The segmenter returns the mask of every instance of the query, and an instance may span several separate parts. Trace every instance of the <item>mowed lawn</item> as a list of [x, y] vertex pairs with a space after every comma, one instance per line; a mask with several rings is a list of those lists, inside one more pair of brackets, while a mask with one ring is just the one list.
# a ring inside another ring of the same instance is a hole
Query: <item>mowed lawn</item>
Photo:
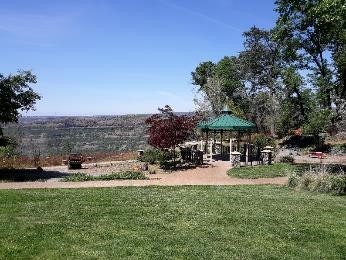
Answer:
[[270, 258], [283, 259], [346, 259], [346, 198], [322, 194], [294, 191], [285, 187], [271, 186], [188, 186], [184, 187], [137, 187], [86, 189], [12, 190], [0, 190], [0, 259], [33, 258], [37, 259], [66, 258], [89, 258], [176, 259], [266, 259]]

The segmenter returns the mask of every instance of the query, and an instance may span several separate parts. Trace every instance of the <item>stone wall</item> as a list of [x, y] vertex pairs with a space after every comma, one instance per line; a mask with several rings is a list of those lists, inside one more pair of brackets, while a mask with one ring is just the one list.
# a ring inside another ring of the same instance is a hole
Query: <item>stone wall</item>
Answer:
[[126, 171], [134, 171], [147, 170], [144, 168], [147, 168], [147, 163], [138, 161], [136, 160], [130, 160], [126, 161], [118, 161], [103, 163], [95, 163], [87, 167], [90, 169], [96, 168], [111, 167], [113, 171], [119, 172]]

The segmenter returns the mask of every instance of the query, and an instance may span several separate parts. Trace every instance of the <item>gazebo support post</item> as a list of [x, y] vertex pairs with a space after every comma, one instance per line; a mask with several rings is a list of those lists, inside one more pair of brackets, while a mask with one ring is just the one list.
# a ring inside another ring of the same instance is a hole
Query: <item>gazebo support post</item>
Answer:
[[232, 167], [232, 140], [231, 131], [230, 134], [230, 164]]
[[205, 149], [206, 157], [208, 157], [208, 148], [207, 150], [208, 146], [208, 129], [206, 132], [206, 136]]
[[246, 159], [245, 164], [248, 165], [249, 150], [249, 144], [250, 146], [249, 139], [249, 134], [247, 135], [246, 146], [246, 152], [245, 161]]
[[[212, 161], [213, 150], [212, 152], [214, 141], [214, 140], [213, 138], [210, 143], [210, 158]], [[215, 139], [215, 131], [214, 133], [214, 137]]]
[[251, 167], [253, 164], [253, 160], [252, 151], [251, 136], [251, 132], [249, 132], [249, 143], [250, 153], [251, 163]]
[[216, 139], [216, 132], [214, 129], [213, 134], [213, 141], [211, 149], [211, 155], [213, 155], [213, 147], [215, 147]]
[[223, 147], [222, 142], [223, 136], [223, 132], [222, 129], [220, 135], [221, 141], [220, 139], [221, 145], [220, 143], [221, 147], [221, 158], [223, 155]]

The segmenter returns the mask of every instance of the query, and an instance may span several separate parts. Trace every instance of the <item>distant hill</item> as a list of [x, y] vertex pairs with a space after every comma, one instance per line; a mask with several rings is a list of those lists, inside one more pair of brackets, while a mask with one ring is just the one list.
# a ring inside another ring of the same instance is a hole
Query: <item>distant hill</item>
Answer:
[[86, 153], [132, 151], [140, 149], [144, 149], [148, 146], [147, 141], [145, 119], [151, 115], [139, 115], [105, 116], [59, 116], [37, 117], [24, 117], [20, 118], [19, 123], [6, 125], [3, 130], [4, 134], [17, 138], [18, 144], [18, 152], [24, 155], [32, 155], [36, 152], [40, 152], [42, 156], [67, 154], [71, 151]]

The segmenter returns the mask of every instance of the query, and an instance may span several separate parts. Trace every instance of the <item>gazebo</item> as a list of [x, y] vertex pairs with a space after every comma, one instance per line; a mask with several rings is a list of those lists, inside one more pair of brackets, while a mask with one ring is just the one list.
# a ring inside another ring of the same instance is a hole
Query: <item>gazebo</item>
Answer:
[[[233, 159], [239, 158], [239, 164], [240, 166], [240, 157], [241, 153], [239, 152], [240, 148], [240, 136], [245, 134], [247, 137], [247, 142], [245, 146], [245, 163], [248, 164], [249, 152], [249, 145], [251, 141], [251, 133], [257, 128], [253, 123], [243, 119], [237, 117], [231, 114], [231, 112], [226, 105], [221, 114], [217, 117], [208, 121], [203, 121], [198, 124], [197, 128], [201, 129], [202, 133], [202, 140], [204, 132], [206, 136], [206, 140], [205, 145], [203, 149], [203, 139], [201, 142], [201, 147], [207, 155], [208, 158], [208, 151], [209, 134], [212, 133], [214, 134], [214, 138], [211, 142], [210, 149], [210, 156], [212, 159], [213, 151], [213, 146], [215, 143], [215, 136], [218, 135], [220, 136], [221, 155], [223, 155], [223, 139], [224, 135], [229, 135], [229, 158], [231, 165], [238, 164], [238, 161]], [[233, 144], [238, 138], [237, 147], [237, 151], [233, 151]], [[237, 135], [237, 139], [233, 138], [235, 132]]]

